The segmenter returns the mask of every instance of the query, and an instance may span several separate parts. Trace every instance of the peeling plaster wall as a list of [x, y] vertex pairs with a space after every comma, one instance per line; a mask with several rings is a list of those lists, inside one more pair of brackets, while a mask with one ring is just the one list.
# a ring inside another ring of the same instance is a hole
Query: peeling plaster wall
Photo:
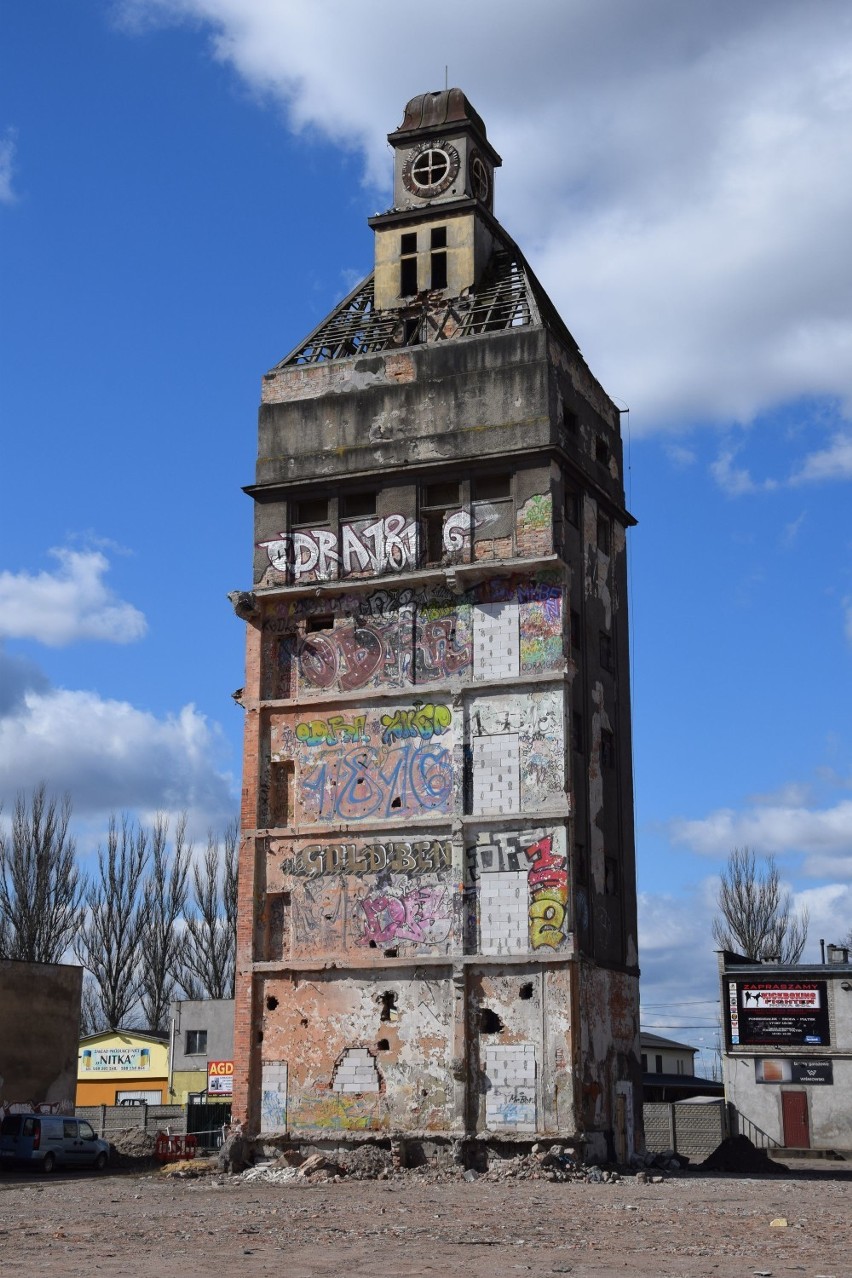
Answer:
[[[253, 605], [242, 703], [246, 710], [234, 1107], [256, 1129], [314, 1140], [379, 1132], [524, 1141], [543, 1134], [606, 1144], [633, 1089], [637, 994], [624, 513], [617, 412], [574, 350], [530, 328], [300, 368], [277, 369], [265, 379], [257, 471]], [[308, 507], [321, 517], [301, 523]]]

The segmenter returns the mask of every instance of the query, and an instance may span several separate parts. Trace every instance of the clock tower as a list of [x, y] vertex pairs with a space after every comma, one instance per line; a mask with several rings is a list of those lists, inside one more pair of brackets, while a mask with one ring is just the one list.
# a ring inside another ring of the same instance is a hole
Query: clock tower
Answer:
[[377, 307], [402, 307], [423, 293], [457, 297], [477, 284], [493, 254], [496, 225], [492, 212], [494, 171], [502, 161], [487, 139], [485, 125], [459, 88], [415, 96], [407, 105], [401, 126], [387, 137], [394, 150], [394, 207], [369, 221], [375, 232], [375, 294]]
[[393, 1141], [416, 1162], [451, 1153], [473, 1165], [538, 1141], [569, 1142], [589, 1159], [626, 1158], [642, 1143], [625, 534], [634, 521], [625, 508], [619, 414], [519, 249], [493, 214], [494, 173], [501, 163], [481, 119], [459, 89], [413, 97], [390, 141], [394, 151], [394, 207], [374, 218], [375, 269], [263, 377], [254, 501], [253, 580], [231, 598], [246, 627], [245, 727], [235, 1026], [234, 1114], [265, 1142], [336, 1149], [342, 1141]]

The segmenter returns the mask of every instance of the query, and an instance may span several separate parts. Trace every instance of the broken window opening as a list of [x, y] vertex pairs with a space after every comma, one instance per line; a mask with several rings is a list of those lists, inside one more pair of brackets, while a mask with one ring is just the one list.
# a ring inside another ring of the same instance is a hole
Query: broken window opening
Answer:
[[395, 1015], [397, 1002], [397, 996], [395, 992], [391, 991], [384, 991], [381, 996], [381, 1004], [380, 1021], [385, 1022], [395, 1019]]
[[285, 828], [292, 823], [294, 815], [294, 797], [295, 763], [291, 760], [271, 762], [268, 798], [268, 810], [266, 816], [266, 828]]
[[615, 768], [615, 752], [614, 737], [612, 732], [605, 729], [601, 730], [600, 757], [601, 767], [611, 768]]
[[563, 505], [565, 518], [569, 523], [576, 527], [579, 527], [580, 519], [580, 502], [579, 493], [574, 489], [566, 486], [564, 494], [564, 501]]
[[270, 1011], [274, 1011], [278, 1006], [278, 1001], [277, 997], [271, 995], [266, 998], [266, 1008]]
[[400, 245], [401, 254], [400, 259], [400, 297], [411, 296], [418, 292], [417, 236], [416, 232], [402, 234]]
[[304, 625], [305, 634], [329, 630], [333, 628], [334, 624], [334, 614], [319, 614], [306, 618]]
[[599, 516], [597, 522], [597, 543], [599, 552], [606, 555], [610, 555], [611, 537], [611, 527], [610, 522], [605, 516]]
[[389, 958], [394, 958], [398, 957], [398, 950], [399, 949], [395, 948], [384, 949], [383, 953], [384, 957]]
[[611, 673], [614, 669], [614, 655], [613, 642], [611, 636], [605, 632], [601, 631], [599, 635], [599, 643], [600, 663], [602, 668]]
[[491, 501], [507, 499], [511, 497], [512, 487], [512, 476], [510, 472], [479, 476], [475, 479], [475, 501]]
[[583, 753], [584, 749], [584, 740], [583, 717], [580, 712], [574, 711], [571, 718], [572, 736], [572, 747], [575, 753]]
[[326, 524], [328, 520], [328, 500], [324, 498], [305, 498], [294, 502], [292, 509], [292, 526], [313, 526], [319, 524]]
[[595, 458], [597, 462], [603, 465], [607, 465], [610, 457], [610, 450], [607, 442], [602, 436], [597, 436], [595, 443]]
[[340, 512], [342, 518], [374, 517], [376, 513], [376, 501], [377, 495], [375, 489], [371, 491], [345, 494], [340, 498]]
[[384, 1038], [377, 1041], [376, 1046], [376, 1051], [389, 1051], [389, 1039]]
[[503, 1032], [505, 1027], [500, 1017], [491, 1009], [485, 1007], [480, 1009], [479, 1018], [479, 1023], [480, 1033], [486, 1034]]

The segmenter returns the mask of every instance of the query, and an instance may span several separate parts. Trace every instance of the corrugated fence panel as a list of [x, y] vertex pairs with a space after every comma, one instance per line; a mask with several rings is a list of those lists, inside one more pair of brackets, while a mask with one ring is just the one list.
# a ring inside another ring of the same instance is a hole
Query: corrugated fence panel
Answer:
[[713, 1151], [726, 1135], [724, 1101], [720, 1100], [704, 1104], [646, 1102], [643, 1107], [646, 1146], [649, 1152], [658, 1153], [669, 1148], [688, 1156], [705, 1155]]

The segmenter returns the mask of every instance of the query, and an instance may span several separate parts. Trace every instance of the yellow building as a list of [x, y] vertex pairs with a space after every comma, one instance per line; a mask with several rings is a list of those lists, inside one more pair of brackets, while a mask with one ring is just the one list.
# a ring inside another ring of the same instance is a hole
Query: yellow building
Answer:
[[82, 1039], [79, 1046], [76, 1099], [76, 1106], [97, 1105], [111, 1105], [144, 1101], [150, 1104], [168, 1103], [168, 1038], [132, 1030], [107, 1030]]

